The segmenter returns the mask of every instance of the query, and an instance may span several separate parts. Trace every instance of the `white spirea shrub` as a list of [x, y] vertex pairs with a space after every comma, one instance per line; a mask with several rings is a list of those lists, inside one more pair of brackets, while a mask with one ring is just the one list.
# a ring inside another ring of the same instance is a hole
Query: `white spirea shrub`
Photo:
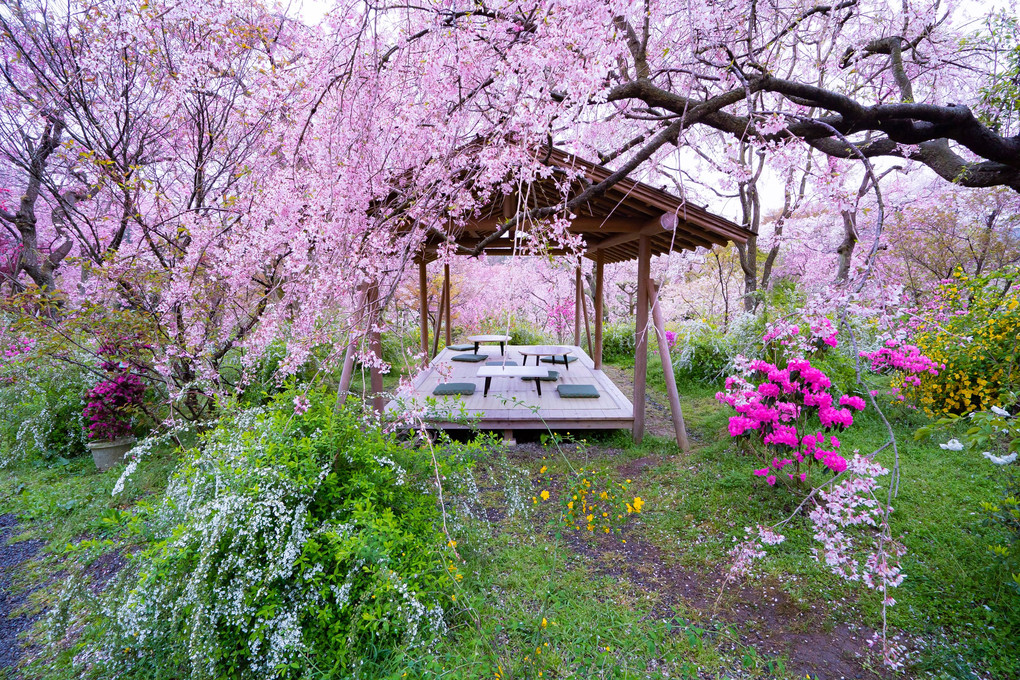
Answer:
[[[238, 678], [301, 677], [321, 673], [324, 664], [343, 677], [369, 677], [407, 652], [429, 644], [447, 631], [445, 604], [452, 601], [452, 582], [441, 553], [448, 540], [440, 534], [432, 456], [403, 447], [348, 412], [334, 413], [331, 399], [313, 399], [309, 411], [296, 416], [289, 395], [280, 395], [275, 408], [249, 410], [221, 420], [175, 474], [162, 501], [151, 512], [145, 524], [155, 540], [136, 557], [105, 605], [104, 616], [109, 629], [92, 655], [111, 677]], [[440, 452], [436, 458], [444, 477], [468, 476], [462, 457]]]

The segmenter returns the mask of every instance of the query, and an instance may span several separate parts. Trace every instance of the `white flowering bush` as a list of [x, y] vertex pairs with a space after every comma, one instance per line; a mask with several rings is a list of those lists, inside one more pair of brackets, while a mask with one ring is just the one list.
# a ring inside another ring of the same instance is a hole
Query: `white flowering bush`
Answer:
[[283, 393], [266, 409], [248, 410], [221, 420], [173, 477], [164, 501], [152, 511], [146, 523], [154, 541], [135, 558], [104, 607], [107, 629], [88, 658], [108, 677], [239, 678], [303, 677], [322, 674], [343, 677], [379, 677], [408, 650], [428, 645], [447, 630], [446, 604], [452, 602], [452, 581], [441, 552], [452, 542], [440, 532], [441, 518], [434, 487], [436, 476], [463, 477], [468, 464], [464, 449], [422, 453], [402, 446], [350, 410], [335, 412], [327, 394], [311, 395], [306, 408], [294, 409], [294, 393]]
[[689, 320], [681, 323], [673, 333], [672, 352], [673, 368], [677, 378], [682, 381], [714, 383], [723, 378], [731, 362], [734, 351], [733, 343], [724, 333], [717, 330], [704, 320]]
[[83, 396], [96, 380], [94, 376], [71, 364], [57, 366], [37, 361], [34, 356], [26, 355], [0, 359], [0, 469], [34, 456], [49, 461], [85, 454], [87, 440], [82, 414], [85, 404]]

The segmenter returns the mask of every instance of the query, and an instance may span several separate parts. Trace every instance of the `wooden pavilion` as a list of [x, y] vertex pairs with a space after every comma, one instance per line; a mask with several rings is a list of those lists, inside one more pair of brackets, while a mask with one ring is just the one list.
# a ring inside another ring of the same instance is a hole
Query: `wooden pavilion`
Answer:
[[[581, 320], [589, 317], [584, 299], [580, 266], [576, 268], [574, 346], [579, 359], [577, 375], [587, 370], [587, 379], [603, 387], [609, 400], [601, 398], [586, 408], [573, 404], [569, 410], [554, 410], [555, 394], [529, 409], [508, 409], [506, 401], [487, 403], [475, 394], [473, 408], [483, 429], [608, 428], [631, 427], [635, 441], [641, 441], [644, 432], [649, 312], [654, 310], [655, 283], [650, 279], [650, 260], [653, 255], [746, 242], [749, 232], [734, 223], [658, 188], [626, 178], [575, 210], [569, 230], [581, 236], [585, 245], [582, 255], [594, 261], [594, 342], [588, 336], [588, 354], [581, 350]], [[602, 372], [603, 302], [603, 273], [605, 264], [637, 260], [637, 306], [634, 378], [634, 407]], [[516, 212], [563, 204], [562, 192], [555, 173], [551, 178], [534, 182], [518, 195], [505, 196], [486, 205], [454, 237], [457, 245], [471, 250], [500, 230]], [[572, 180], [572, 195], [580, 193], [586, 186], [604, 181], [613, 173], [608, 169], [555, 149], [549, 152], [544, 162], [564, 174], [569, 170], [579, 175]], [[438, 258], [438, 253], [445, 245], [439, 236], [427, 241], [417, 259], [420, 275], [421, 349], [424, 356], [430, 356], [427, 298], [427, 265]], [[446, 263], [439, 313], [445, 321], [446, 346], [451, 344], [450, 266]], [[518, 234], [513, 231], [484, 245], [483, 252], [492, 255], [513, 255]], [[416, 381], [407, 397], [428, 395], [440, 377], [427, 370]], [[447, 349], [434, 358], [432, 366], [450, 359]], [[527, 394], [517, 390], [513, 398], [527, 399]], [[397, 401], [389, 403], [388, 409], [400, 408]], [[568, 255], [561, 251], [553, 251], [552, 255]], [[450, 375], [451, 364], [446, 367], [446, 378]], [[680, 410], [677, 398], [674, 411]], [[570, 370], [560, 372], [566, 377]]]

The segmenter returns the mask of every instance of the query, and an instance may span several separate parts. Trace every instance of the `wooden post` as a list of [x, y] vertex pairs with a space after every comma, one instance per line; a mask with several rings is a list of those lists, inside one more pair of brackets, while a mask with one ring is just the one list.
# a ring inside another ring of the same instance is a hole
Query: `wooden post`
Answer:
[[650, 278], [648, 285], [651, 295], [651, 309], [653, 324], [656, 332], [659, 349], [660, 359], [662, 364], [670, 405], [671, 414], [677, 443], [681, 451], [688, 452], [690, 448], [674, 373], [672, 366], [670, 352], [665, 332], [661, 309], [658, 303], [658, 285]]
[[[372, 284], [369, 294], [369, 311], [368, 320], [371, 325], [369, 333], [369, 339], [370, 349], [378, 360], [382, 358], [381, 334], [378, 327], [382, 322], [382, 311], [380, 305], [378, 284]], [[380, 369], [373, 365], [370, 370], [371, 389], [373, 396], [373, 407], [377, 413], [381, 413], [384, 407], [382, 392], [383, 387]]]
[[642, 441], [645, 427], [645, 398], [646, 390], [649, 300], [648, 282], [650, 277], [651, 238], [643, 234], [638, 240], [638, 275], [637, 308], [635, 334], [634, 397], [634, 414], [633, 441], [638, 444]]
[[450, 271], [450, 266], [448, 263], [444, 265], [444, 280], [445, 298], [446, 302], [445, 307], [445, 343], [448, 348], [452, 343], [451, 312], [451, 294]]
[[419, 284], [420, 324], [420, 346], [423, 357], [423, 366], [427, 367], [429, 363], [429, 343], [428, 292], [427, 269], [427, 263], [423, 255], [423, 257], [419, 264]]
[[596, 370], [601, 370], [603, 354], [603, 315], [604, 317], [603, 288], [604, 268], [601, 252], [597, 252], [595, 266], [595, 303], [594, 307], [595, 345], [594, 366]]
[[575, 309], [574, 332], [574, 345], [580, 347], [581, 313], [582, 296], [581, 273], [581, 268], [579, 264], [575, 270]]

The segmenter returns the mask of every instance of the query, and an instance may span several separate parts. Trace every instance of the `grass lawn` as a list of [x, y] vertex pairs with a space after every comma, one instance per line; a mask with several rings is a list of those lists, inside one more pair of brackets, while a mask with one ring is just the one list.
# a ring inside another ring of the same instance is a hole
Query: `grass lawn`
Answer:
[[[682, 455], [668, 438], [651, 436], [635, 447], [626, 433], [600, 435], [580, 444], [568, 438], [560, 444], [531, 441], [476, 463], [479, 497], [474, 519], [462, 521], [457, 612], [452, 630], [436, 648], [400, 660], [407, 677], [495, 678], [800, 677], [870, 676], [882, 673], [874, 657], [856, 658], [868, 648], [863, 641], [882, 623], [878, 597], [861, 585], [838, 580], [813, 558], [814, 541], [802, 517], [783, 528], [788, 539], [759, 562], [752, 579], [725, 582], [729, 551], [750, 525], [775, 523], [798, 505], [792, 493], [767, 487], [750, 473], [754, 462], [738, 453], [726, 433], [727, 412], [714, 401], [715, 386], [680, 386], [694, 450]], [[942, 451], [934, 442], [916, 443], [910, 434], [923, 422], [915, 413], [894, 412], [892, 419], [899, 443], [901, 482], [892, 522], [908, 549], [903, 565], [907, 580], [892, 593], [898, 603], [889, 610], [889, 625], [911, 651], [910, 676], [945, 678], [1020, 678], [1020, 663], [1015, 642], [1020, 634], [1020, 596], [1004, 587], [986, 547], [992, 537], [980, 523], [979, 502], [997, 498], [996, 469], [974, 453]], [[63, 466], [23, 464], [0, 475], [0, 513], [15, 513], [19, 521], [16, 539], [41, 539], [45, 547], [19, 569], [11, 590], [29, 594], [22, 610], [38, 614], [57, 606], [61, 585], [74, 580], [87, 598], [96, 594], [133, 548], [121, 539], [135, 504], [153, 498], [165, 485], [176, 456], [165, 450], [143, 461], [121, 497], [109, 494], [121, 472], [97, 473], [89, 460], [77, 459]], [[598, 536], [563, 525], [560, 498], [582, 470], [607, 470], [646, 502], [641, 513], [629, 516], [621, 534]], [[40, 628], [28, 634], [26, 677], [82, 677], [68, 664], [77, 647], [46, 650]], [[886, 441], [884, 424], [866, 411], [842, 438], [844, 450], [872, 451]], [[657, 360], [650, 364], [650, 398], [666, 404]], [[517, 475], [519, 489], [512, 493], [506, 475]], [[543, 489], [552, 493], [548, 501], [537, 500]], [[879, 461], [891, 466], [890, 450]]]

